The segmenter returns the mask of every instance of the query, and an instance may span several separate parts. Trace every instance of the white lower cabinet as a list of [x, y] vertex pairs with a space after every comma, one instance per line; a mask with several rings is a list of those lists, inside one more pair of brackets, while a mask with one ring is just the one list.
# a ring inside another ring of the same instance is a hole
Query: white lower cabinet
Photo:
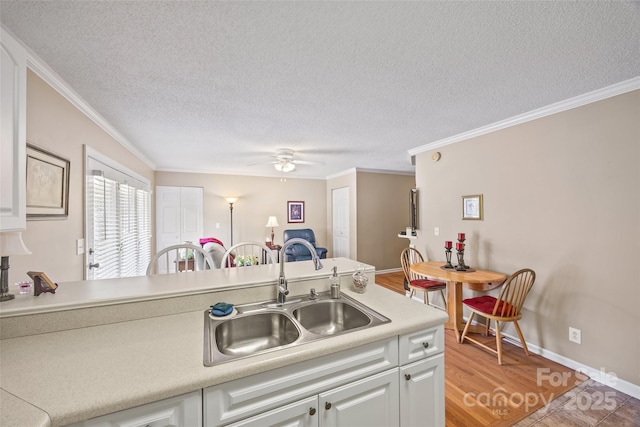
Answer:
[[445, 420], [444, 357], [444, 352], [426, 359], [400, 367], [400, 422], [402, 427], [416, 427], [445, 426]]
[[147, 404], [69, 425], [68, 427], [202, 427], [202, 394], [199, 390], [190, 393]]
[[231, 426], [302, 426], [327, 427], [331, 426], [402, 427], [445, 427], [444, 386], [444, 328], [439, 326], [358, 347], [204, 389], [204, 425], [208, 427]]
[[271, 426], [304, 427], [331, 427], [335, 426], [366, 427], [382, 426], [387, 427], [399, 427], [399, 413], [398, 368], [391, 370], [330, 390], [235, 423], [227, 425], [227, 427], [258, 427]]
[[187, 394], [118, 412], [71, 425], [68, 427], [202, 427], [263, 427], [267, 426], [290, 427], [441, 427], [445, 426], [444, 385], [444, 332], [443, 325], [367, 344], [221, 384]]
[[320, 427], [347, 426], [360, 427], [371, 427], [375, 426], [394, 427], [399, 426], [399, 403], [398, 380], [398, 368], [319, 394]]

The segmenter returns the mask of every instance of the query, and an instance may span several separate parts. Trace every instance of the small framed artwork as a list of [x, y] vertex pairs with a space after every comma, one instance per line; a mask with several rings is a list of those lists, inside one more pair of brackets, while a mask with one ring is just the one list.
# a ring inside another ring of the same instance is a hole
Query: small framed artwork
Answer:
[[69, 179], [70, 161], [34, 146], [27, 144], [26, 184], [26, 214], [29, 219], [53, 219], [64, 218], [68, 217], [69, 193]]
[[462, 196], [462, 220], [483, 220], [483, 195], [481, 194], [479, 195], [472, 195]]
[[304, 223], [304, 201], [288, 201], [287, 204], [288, 219], [288, 223]]

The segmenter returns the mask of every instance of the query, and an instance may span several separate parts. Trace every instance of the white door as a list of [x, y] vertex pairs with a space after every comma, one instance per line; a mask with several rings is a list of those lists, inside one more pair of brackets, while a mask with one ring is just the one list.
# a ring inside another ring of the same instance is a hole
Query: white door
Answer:
[[148, 180], [87, 146], [86, 151], [86, 186], [85, 190], [86, 200], [86, 209], [85, 216], [87, 249], [85, 278], [90, 280], [137, 276], [144, 275], [150, 260], [151, 246], [151, 199], [150, 184]]
[[381, 426], [390, 427], [399, 426], [399, 412], [398, 369], [397, 368], [354, 382], [319, 395], [320, 419], [320, 427], [338, 426], [361, 427]]
[[180, 236], [182, 242], [189, 241], [197, 245], [199, 244], [199, 239], [204, 237], [203, 216], [203, 198], [204, 192], [202, 187], [181, 187], [180, 197], [181, 215], [181, 229]]
[[169, 246], [181, 243], [180, 236], [181, 229], [180, 220], [180, 212], [181, 208], [180, 197], [180, 187], [172, 187], [156, 186], [156, 252]]
[[333, 226], [333, 257], [343, 257], [350, 258], [350, 245], [349, 222], [349, 187], [342, 187], [344, 188], [332, 189], [332, 202], [333, 212], [332, 216]]
[[203, 214], [203, 187], [180, 187], [156, 186], [156, 252], [168, 247], [188, 241], [198, 245], [200, 238], [204, 237]]

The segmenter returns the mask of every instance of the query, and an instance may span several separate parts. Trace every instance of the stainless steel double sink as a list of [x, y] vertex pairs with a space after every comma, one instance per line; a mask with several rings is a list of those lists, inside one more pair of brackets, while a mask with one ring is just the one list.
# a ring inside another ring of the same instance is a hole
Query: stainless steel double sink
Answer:
[[345, 294], [333, 300], [327, 292], [318, 294], [317, 298], [311, 299], [307, 295], [291, 297], [285, 304], [277, 304], [275, 300], [235, 306], [237, 313], [232, 317], [215, 317], [207, 310], [204, 314], [204, 366], [211, 366], [225, 362], [294, 346], [342, 334], [349, 333], [390, 322], [390, 320]]

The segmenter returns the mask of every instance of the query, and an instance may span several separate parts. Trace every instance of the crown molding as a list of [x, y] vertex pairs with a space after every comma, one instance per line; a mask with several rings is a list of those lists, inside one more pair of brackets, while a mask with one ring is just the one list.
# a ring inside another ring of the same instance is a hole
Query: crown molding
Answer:
[[27, 67], [42, 79], [55, 90], [59, 93], [81, 112], [85, 115], [116, 141], [153, 170], [157, 167], [151, 160], [134, 146], [95, 110], [65, 81], [52, 69], [34, 52], [2, 24], [2, 28], [11, 34], [26, 51], [27, 61]]
[[503, 129], [579, 107], [629, 92], [640, 89], [640, 77], [636, 77], [599, 89], [525, 113], [497, 122], [443, 139], [428, 143], [410, 150], [407, 152], [412, 156], [428, 151], [449, 145], [494, 132]]

